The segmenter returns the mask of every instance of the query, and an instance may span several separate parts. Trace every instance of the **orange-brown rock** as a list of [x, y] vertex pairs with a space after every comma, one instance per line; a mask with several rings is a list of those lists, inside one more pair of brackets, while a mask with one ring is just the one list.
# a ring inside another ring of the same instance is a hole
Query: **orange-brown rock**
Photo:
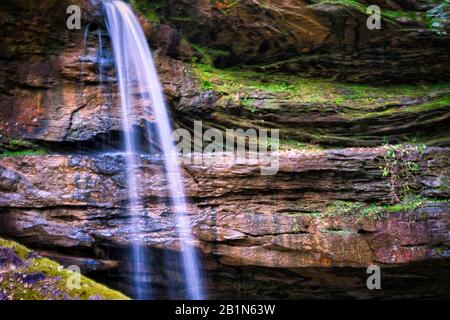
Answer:
[[[191, 212], [202, 247], [209, 251], [213, 242], [218, 254], [229, 263], [255, 264], [276, 267], [287, 267], [317, 265], [364, 265], [372, 261], [382, 261], [386, 263], [400, 263], [433, 255], [433, 244], [447, 242], [447, 225], [433, 226], [433, 233], [428, 232], [430, 221], [446, 221], [448, 205], [444, 203], [429, 205], [415, 211], [393, 214], [388, 218], [375, 222], [358, 216], [356, 209], [349, 215], [321, 215], [332, 202], [337, 200], [380, 205], [391, 202], [391, 190], [388, 179], [381, 176], [384, 148], [379, 149], [343, 150], [308, 153], [296, 152], [280, 154], [280, 171], [274, 176], [261, 176], [257, 164], [234, 164], [229, 162], [185, 165], [187, 194], [191, 200]], [[1, 163], [0, 205], [3, 209], [2, 218], [4, 229], [16, 230], [10, 234], [44, 246], [59, 247], [96, 247], [103, 233], [111, 235], [110, 241], [127, 242], [126, 225], [122, 219], [126, 218], [126, 194], [123, 158], [119, 156], [91, 156], [54, 156], [2, 158]], [[173, 217], [166, 212], [167, 186], [158, 161], [142, 159], [140, 183], [146, 186], [142, 191], [146, 206], [146, 214], [153, 225], [148, 231], [149, 243], [157, 246], [171, 237], [174, 244], [177, 238], [173, 235]], [[448, 190], [441, 187], [448, 177], [445, 167], [448, 149], [431, 149], [423, 155], [413, 151], [408, 161], [418, 162], [422, 169], [410, 187], [426, 198], [448, 198]], [[416, 244], [431, 243], [426, 251], [410, 249]], [[393, 240], [397, 239], [403, 250], [393, 250]], [[267, 259], [266, 254], [283, 255], [283, 259]], [[421, 222], [421, 217], [428, 212], [431, 216]], [[105, 218], [111, 223], [100, 223]], [[408, 257], [410, 253], [416, 252], [416, 256]]]
[[[280, 154], [280, 170], [274, 176], [261, 176], [258, 164], [236, 164], [226, 162], [183, 165], [186, 191], [190, 201], [190, 214], [198, 246], [206, 264], [206, 272], [214, 283], [221, 283], [227, 288], [222, 294], [215, 284], [212, 290], [217, 297], [225, 297], [236, 290], [227, 280], [226, 273], [234, 278], [238, 269], [247, 270], [247, 276], [261, 277], [262, 296], [277, 296], [274, 292], [273, 274], [277, 274], [281, 283], [292, 283], [303, 277], [312, 279], [308, 286], [317, 281], [319, 288], [341, 286], [345, 292], [364, 276], [364, 268], [375, 263], [401, 274], [407, 269], [421, 263], [445, 263], [449, 248], [450, 206], [446, 200], [449, 195], [448, 188], [443, 187], [448, 179], [447, 165], [449, 150], [445, 148], [430, 148], [423, 154], [413, 149], [406, 158], [420, 166], [419, 172], [410, 186], [417, 195], [431, 199], [417, 206], [392, 208], [389, 214], [372, 217], [366, 215], [360, 210], [389, 204], [391, 200], [390, 180], [382, 176], [385, 148], [372, 149], [348, 149], [317, 152], [286, 152]], [[119, 155], [99, 156], [67, 156], [49, 155], [36, 157], [13, 157], [0, 159], [0, 232], [41, 250], [58, 251], [75, 259], [118, 260], [112, 248], [127, 248], [131, 242], [126, 208], [127, 198], [123, 157]], [[143, 157], [140, 163], [142, 191], [145, 207], [142, 217], [143, 237], [149, 250], [158, 255], [160, 250], [177, 250], [178, 240], [174, 227], [175, 221], [167, 204], [167, 187], [159, 160]], [[293, 297], [300, 297], [306, 285], [298, 283], [293, 287], [280, 287], [284, 295], [288, 288]], [[341, 212], [334, 204], [337, 200], [352, 204], [351, 209]], [[349, 278], [334, 275], [335, 268], [347, 268]], [[252, 288], [239, 288], [251, 296], [259, 290]]]
[[[67, 1], [40, 1], [39, 6], [32, 0], [20, 1], [7, 1], [0, 3], [0, 141], [7, 142], [11, 139], [22, 139], [53, 143], [100, 140], [115, 132], [120, 131], [120, 114], [116, 92], [112, 58], [108, 37], [103, 24], [103, 18], [99, 16], [99, 10], [87, 0]], [[161, 59], [169, 59], [170, 55], [182, 59], [194, 54], [191, 48], [172, 27], [165, 25], [155, 26], [141, 18], [150, 41], [158, 50]], [[67, 7], [73, 4], [80, 5], [82, 14], [82, 30], [68, 30], [66, 26]], [[102, 36], [106, 58], [99, 59], [99, 31]], [[98, 75], [101, 67], [104, 71], [103, 79]], [[136, 115], [136, 124], [141, 124], [141, 119]]]

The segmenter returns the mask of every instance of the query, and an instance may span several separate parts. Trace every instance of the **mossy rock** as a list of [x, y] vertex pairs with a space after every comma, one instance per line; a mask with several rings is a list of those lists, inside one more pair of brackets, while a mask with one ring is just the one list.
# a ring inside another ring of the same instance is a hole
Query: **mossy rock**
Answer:
[[[194, 62], [191, 66], [192, 74], [197, 80], [198, 89], [212, 92], [217, 99], [211, 117], [204, 116], [202, 120], [207, 118], [212, 127], [223, 126], [253, 128], [279, 128], [282, 148], [286, 149], [306, 146], [310, 149], [325, 147], [367, 147], [380, 146], [386, 143], [418, 143], [433, 146], [449, 146], [448, 132], [437, 129], [447, 125], [450, 102], [450, 83], [423, 83], [412, 85], [393, 85], [387, 86], [344, 83], [332, 80], [318, 79], [308, 79], [289, 74], [264, 72], [248, 69], [219, 69], [207, 64]], [[418, 122], [419, 116], [424, 121]]]
[[47, 150], [35, 143], [29, 141], [17, 139], [10, 139], [3, 136], [0, 140], [0, 157], [16, 156], [33, 155], [42, 155], [48, 153], [48, 150]]
[[7, 248], [11, 248], [19, 259], [23, 261], [19, 266], [3, 266], [3, 270], [0, 274], [0, 297], [15, 300], [119, 300], [129, 300], [128, 297], [117, 291], [108, 288], [80, 274], [79, 283], [73, 282], [78, 285], [68, 286], [77, 275], [72, 271], [63, 267], [57, 263], [46, 258], [40, 257], [25, 247], [17, 243], [0, 238], [0, 247]]
[[322, 217], [330, 217], [346, 215], [350, 215], [358, 217], [361, 219], [378, 220], [386, 218], [391, 214], [413, 212], [418, 209], [428, 205], [435, 205], [448, 203], [450, 199], [436, 199], [426, 198], [419, 195], [404, 197], [401, 202], [387, 205], [374, 203], [370, 204], [353, 201], [342, 201], [338, 200], [330, 203], [322, 214]]

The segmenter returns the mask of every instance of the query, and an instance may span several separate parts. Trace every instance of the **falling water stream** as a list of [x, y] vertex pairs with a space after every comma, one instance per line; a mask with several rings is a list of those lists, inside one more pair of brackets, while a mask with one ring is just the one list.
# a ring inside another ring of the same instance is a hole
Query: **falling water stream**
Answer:
[[[137, 299], [146, 299], [151, 297], [145, 296], [139, 276], [142, 266], [152, 263], [143, 255], [141, 239], [142, 223], [145, 218], [145, 212], [140, 193], [140, 187], [138, 181], [138, 159], [139, 155], [138, 136], [132, 132], [133, 115], [142, 107], [143, 116], [154, 115], [156, 121], [157, 135], [164, 160], [164, 167], [172, 206], [176, 219], [176, 226], [180, 241], [184, 275], [189, 299], [203, 299], [200, 266], [196, 251], [192, 245], [193, 238], [184, 190], [184, 185], [172, 137], [172, 131], [161, 86], [151, 52], [139, 21], [130, 6], [121, 0], [106, 0], [102, 2], [106, 18], [106, 24], [112, 44], [119, 86], [123, 132], [126, 158], [129, 200], [128, 205], [132, 226], [133, 237], [132, 262], [133, 260], [135, 294]], [[149, 136], [152, 132], [148, 129]]]

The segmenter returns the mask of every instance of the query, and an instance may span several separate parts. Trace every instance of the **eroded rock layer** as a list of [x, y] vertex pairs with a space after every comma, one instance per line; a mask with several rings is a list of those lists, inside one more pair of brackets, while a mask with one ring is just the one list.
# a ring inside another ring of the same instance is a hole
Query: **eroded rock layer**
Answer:
[[[278, 173], [272, 176], [261, 175], [260, 168], [264, 163], [238, 163], [216, 156], [203, 158], [203, 164], [184, 164], [187, 194], [190, 199], [190, 213], [197, 241], [195, 245], [202, 251], [210, 278], [214, 278], [212, 291], [220, 295], [214, 281], [225, 281], [222, 276], [234, 278], [238, 270], [249, 268], [255, 276], [267, 277], [266, 269], [277, 270], [288, 278], [289, 270], [316, 272], [330, 268], [342, 268], [355, 271], [373, 264], [397, 267], [445, 260], [449, 253], [449, 221], [448, 160], [449, 150], [445, 148], [431, 148], [423, 152], [413, 149], [403, 153], [401, 163], [418, 166], [413, 178], [399, 174], [397, 183], [383, 176], [386, 149], [347, 149], [322, 152], [288, 152], [280, 154], [280, 165]], [[130, 231], [123, 157], [119, 155], [93, 156], [51, 156], [3, 158], [0, 163], [1, 172], [0, 197], [2, 232], [32, 246], [47, 250], [54, 250], [71, 255], [101, 259], [110, 259], [111, 248], [126, 248], [130, 243]], [[140, 164], [139, 184], [147, 186], [141, 190], [146, 207], [142, 217], [143, 238], [149, 250], [178, 250], [178, 241], [174, 226], [174, 218], [167, 204], [167, 187], [160, 160], [142, 157]], [[414, 196], [396, 204], [390, 204], [406, 183]], [[265, 293], [271, 290], [271, 279], [267, 279]]]

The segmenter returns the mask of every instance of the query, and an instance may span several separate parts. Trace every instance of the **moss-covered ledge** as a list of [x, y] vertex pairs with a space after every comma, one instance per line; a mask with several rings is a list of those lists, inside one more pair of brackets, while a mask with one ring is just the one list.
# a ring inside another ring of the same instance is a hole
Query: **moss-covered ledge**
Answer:
[[281, 141], [292, 141], [296, 144], [310, 144], [325, 147], [376, 147], [387, 144], [418, 143], [434, 146], [448, 146], [450, 142], [446, 129], [450, 120], [450, 83], [424, 83], [409, 85], [402, 84], [390, 85], [351, 84], [328, 79], [307, 79], [291, 74], [259, 72], [254, 70], [233, 68], [227, 69], [218, 69], [201, 60], [186, 68], [186, 74], [193, 79], [196, 88], [186, 92], [180, 100], [173, 99], [176, 120], [190, 130], [192, 120], [202, 120], [205, 129], [212, 127], [220, 129], [232, 128], [279, 129]]
[[68, 281], [74, 276], [73, 272], [46, 258], [41, 257], [20, 244], [0, 238], [0, 300], [128, 300], [129, 298], [121, 293], [110, 289], [84, 276], [81, 276], [79, 288], [69, 288], [67, 285]]

